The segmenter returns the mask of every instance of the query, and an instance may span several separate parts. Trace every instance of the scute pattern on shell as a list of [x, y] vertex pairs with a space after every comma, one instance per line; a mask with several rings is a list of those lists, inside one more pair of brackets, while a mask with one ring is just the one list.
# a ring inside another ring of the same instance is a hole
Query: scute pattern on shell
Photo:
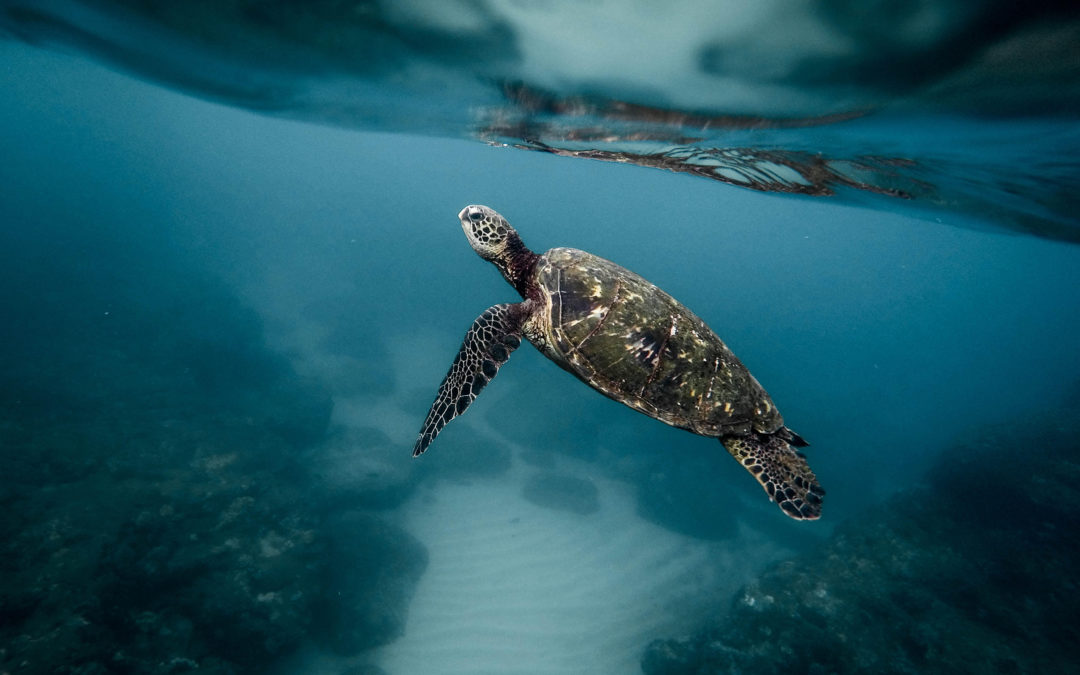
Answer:
[[560, 248], [545, 253], [546, 265], [538, 273], [538, 281], [551, 297], [550, 341], [574, 373], [606, 395], [669, 424], [709, 436], [756, 431], [773, 432], [784, 424], [772, 401], [739, 360], [700, 318], [647, 280], [611, 262], [580, 250]]

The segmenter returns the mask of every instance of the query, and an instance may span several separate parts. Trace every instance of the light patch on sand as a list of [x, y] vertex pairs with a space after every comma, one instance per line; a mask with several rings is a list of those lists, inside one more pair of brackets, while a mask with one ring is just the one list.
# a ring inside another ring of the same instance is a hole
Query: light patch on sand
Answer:
[[638, 672], [640, 652], [649, 641], [680, 620], [672, 599], [694, 583], [692, 570], [704, 564], [708, 547], [687, 543], [657, 527], [638, 521], [638, 527], [626, 526], [627, 498], [603, 486], [601, 511], [585, 517], [545, 509], [520, 499], [518, 480], [476, 485], [439, 485], [408, 505], [406, 526], [429, 547], [430, 564], [419, 585], [410, 608], [405, 637], [380, 651], [378, 662], [389, 673], [619, 673]]
[[405, 636], [370, 655], [390, 675], [422, 672], [437, 675], [584, 673], [598, 675], [640, 672], [640, 656], [650, 640], [691, 631], [707, 616], [724, 610], [738, 586], [746, 582], [763, 559], [778, 555], [770, 544], [749, 545], [744, 533], [738, 542], [708, 542], [679, 535], [637, 517], [631, 487], [599, 477], [590, 465], [563, 459], [560, 467], [571, 474], [592, 479], [599, 489], [600, 511], [586, 516], [543, 508], [521, 498], [521, 482], [535, 470], [517, 460], [512, 471], [501, 479], [464, 484], [442, 482], [426, 487], [401, 509], [405, 527], [429, 548], [430, 562], [410, 606]]

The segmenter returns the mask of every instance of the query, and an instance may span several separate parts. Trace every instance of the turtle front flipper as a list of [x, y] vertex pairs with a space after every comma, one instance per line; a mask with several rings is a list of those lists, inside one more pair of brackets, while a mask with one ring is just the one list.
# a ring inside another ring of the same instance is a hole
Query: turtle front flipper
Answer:
[[483, 312], [474, 322], [466, 334], [461, 348], [442, 383], [417, 439], [413, 452], [414, 457], [423, 453], [447, 423], [455, 417], [463, 413], [508, 359], [510, 353], [521, 344], [522, 326], [527, 313], [522, 303], [496, 305]]
[[774, 434], [754, 433], [744, 436], [731, 436], [720, 439], [730, 454], [760, 482], [772, 500], [776, 502], [787, 515], [798, 520], [814, 520], [821, 516], [822, 498], [825, 493], [802, 454], [796, 451], [788, 441], [782, 437], [783, 428]]

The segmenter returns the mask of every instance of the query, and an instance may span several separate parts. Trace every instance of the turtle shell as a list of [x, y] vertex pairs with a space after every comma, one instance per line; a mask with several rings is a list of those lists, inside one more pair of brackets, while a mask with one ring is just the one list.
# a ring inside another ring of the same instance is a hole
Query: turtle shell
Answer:
[[707, 436], [777, 431], [784, 423], [767, 393], [717, 335], [697, 316], [665, 292], [638, 275], [610, 261], [576, 249], [558, 248], [547, 251], [536, 270], [536, 282], [548, 299], [548, 325], [543, 326], [549, 355], [566, 369], [602, 393], [663, 422]]

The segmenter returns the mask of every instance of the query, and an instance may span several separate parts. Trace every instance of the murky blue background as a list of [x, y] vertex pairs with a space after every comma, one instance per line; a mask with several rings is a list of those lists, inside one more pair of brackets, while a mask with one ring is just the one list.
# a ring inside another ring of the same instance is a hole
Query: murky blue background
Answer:
[[[183, 672], [197, 665], [212, 672], [309, 671], [416, 664], [385, 646], [408, 638], [408, 600], [439, 597], [423, 580], [440, 562], [415, 524], [444, 489], [482, 495], [549, 470], [598, 485], [602, 513], [606, 486], [628, 491], [626, 516], [753, 561], [708, 592], [714, 616], [723, 617], [734, 589], [777, 560], [817, 550], [836, 528], [925, 483], [926, 471], [970, 450], [974, 439], [1006, 437], [1018, 473], [1037, 463], [1047, 441], [1023, 442], [1074, 422], [1080, 359], [1080, 250], [1074, 245], [996, 231], [985, 221], [837, 205], [829, 201], [763, 194], [641, 168], [524, 153], [462, 140], [339, 129], [273, 118], [194, 98], [112, 72], [77, 55], [0, 41], [0, 420], [4, 553], [0, 662], [8, 672]], [[469, 203], [489, 204], [508, 218], [533, 250], [572, 245], [616, 261], [661, 286], [706, 319], [768, 389], [791, 427], [811, 442], [807, 457], [829, 494], [820, 523], [788, 523], [716, 442], [664, 427], [594, 393], [525, 345], [475, 404], [419, 461], [408, 453], [428, 405], [471, 320], [492, 303], [515, 300], [513, 289], [470, 250], [454, 216]], [[639, 658], [650, 640], [697, 630], [673, 621], [610, 662], [594, 655], [582, 672], [614, 672]], [[534, 621], [525, 603], [501, 641], [528, 643]], [[1015, 507], [988, 494], [978, 507], [984, 523]], [[451, 511], [456, 522], [490, 512], [479, 497]], [[394, 605], [394, 620], [356, 618], [367, 605]], [[373, 446], [381, 459], [353, 478], [349, 469]], [[485, 646], [457, 644], [483, 673], [484, 662]], [[520, 672], [547, 672], [548, 665], [523, 659]], [[550, 499], [574, 501], [574, 483]], [[568, 523], [588, 516], [559, 506]], [[1046, 579], [1068, 594], [1072, 579]], [[349, 608], [334, 605], [344, 587]]]

